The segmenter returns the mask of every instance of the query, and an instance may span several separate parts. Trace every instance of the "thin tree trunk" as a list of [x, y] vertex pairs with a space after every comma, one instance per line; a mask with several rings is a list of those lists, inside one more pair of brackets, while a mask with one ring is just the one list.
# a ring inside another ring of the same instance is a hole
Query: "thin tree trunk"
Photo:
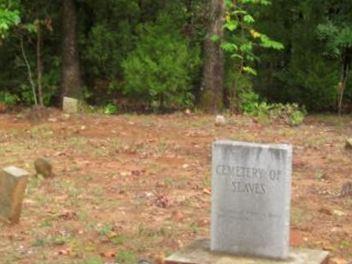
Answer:
[[[223, 107], [223, 96], [224, 74], [224, 59], [223, 52], [220, 45], [224, 34], [223, 29], [225, 10], [225, 4], [224, 0], [210, 0], [210, 20], [207, 37], [206, 37], [204, 45], [204, 53], [205, 61], [204, 59], [203, 80], [201, 90], [200, 106], [204, 111], [216, 113]], [[218, 41], [214, 42], [211, 38], [214, 36], [218, 36]]]
[[339, 84], [339, 88], [338, 105], [338, 114], [340, 115], [342, 114], [343, 102], [344, 92], [345, 92], [348, 76], [348, 65], [345, 67], [347, 67], [343, 74], [343, 75]]
[[34, 101], [35, 106], [37, 106], [38, 105], [36, 89], [35, 84], [33, 80], [32, 70], [27, 57], [24, 46], [23, 42], [23, 38], [21, 36], [20, 42], [22, 55], [26, 66], [27, 68], [28, 79], [32, 89], [32, 93]]
[[82, 89], [82, 83], [80, 71], [79, 56], [77, 46], [77, 37], [76, 26], [77, 22], [75, 0], [63, 0], [62, 21], [63, 32], [62, 55], [62, 64], [61, 83], [62, 95], [72, 97], [78, 99], [82, 99], [83, 94]]
[[338, 104], [338, 114], [340, 115], [342, 114], [343, 102], [344, 93], [346, 88], [348, 76], [350, 68], [350, 59], [347, 53], [343, 56], [342, 63], [343, 64], [342, 66], [341, 79], [339, 83], [339, 87]]
[[40, 106], [44, 106], [43, 94], [42, 83], [42, 79], [43, 67], [41, 53], [41, 47], [42, 43], [41, 30], [40, 22], [38, 19], [37, 26], [37, 45], [36, 50], [37, 54], [37, 80], [38, 94], [39, 104]]

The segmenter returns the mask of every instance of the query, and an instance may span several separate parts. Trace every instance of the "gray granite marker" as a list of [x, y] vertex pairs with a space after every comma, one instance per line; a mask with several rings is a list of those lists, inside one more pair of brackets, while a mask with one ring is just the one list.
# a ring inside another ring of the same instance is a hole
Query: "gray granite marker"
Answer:
[[212, 179], [212, 204], [211, 227], [211, 250], [237, 255], [242, 255], [258, 257], [265, 257], [279, 259], [285, 259], [289, 257], [289, 232], [292, 161], [292, 147], [288, 145], [273, 145], [226, 141], [218, 141], [213, 144]]
[[13, 224], [18, 223], [21, 213], [22, 203], [27, 183], [28, 177], [28, 172], [22, 169], [12, 166], [3, 169], [0, 173], [0, 220]]

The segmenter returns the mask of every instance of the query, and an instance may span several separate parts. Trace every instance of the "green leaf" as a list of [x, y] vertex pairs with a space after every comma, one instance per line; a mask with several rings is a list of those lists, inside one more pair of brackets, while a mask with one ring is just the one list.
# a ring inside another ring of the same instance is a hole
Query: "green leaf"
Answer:
[[210, 39], [211, 41], [215, 43], [219, 41], [220, 41], [220, 37], [217, 35], [215, 34], [211, 36]]
[[232, 53], [238, 50], [238, 46], [236, 44], [229, 42], [225, 42], [221, 44], [221, 48], [225, 51], [231, 53]]
[[240, 46], [240, 50], [243, 52], [248, 53], [252, 51], [253, 49], [253, 44], [250, 42], [246, 42], [248, 43], [245, 43]]
[[233, 54], [232, 53], [231, 58], [235, 58], [234, 59], [236, 58], [242, 60], [243, 60], [243, 56], [242, 56], [239, 54], [235, 54], [237, 53]]
[[233, 31], [237, 29], [238, 27], [238, 22], [234, 20], [231, 20], [229, 21], [224, 24], [224, 28], [227, 29], [232, 32]]
[[254, 18], [250, 15], [248, 14], [243, 17], [243, 21], [248, 24], [253, 24], [255, 22]]
[[261, 43], [260, 45], [265, 48], [271, 48], [276, 50], [280, 50], [284, 49], [284, 45], [282, 43], [275, 41], [271, 39], [267, 36], [263, 34], [262, 34], [260, 38], [261, 39]]
[[256, 70], [249, 66], [245, 66], [244, 68], [243, 66], [243, 71], [252, 75], [257, 76], [257, 74]]

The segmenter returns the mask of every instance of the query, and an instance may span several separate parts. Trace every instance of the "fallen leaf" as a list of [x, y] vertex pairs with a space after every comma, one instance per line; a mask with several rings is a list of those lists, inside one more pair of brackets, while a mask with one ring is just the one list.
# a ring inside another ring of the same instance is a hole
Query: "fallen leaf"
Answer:
[[107, 251], [105, 252], [101, 252], [100, 255], [101, 257], [108, 258], [115, 258], [116, 256], [116, 252], [114, 251]]
[[203, 193], [210, 195], [211, 194], [211, 190], [210, 190], [206, 188], [204, 188], [203, 191]]
[[172, 212], [172, 219], [176, 221], [177, 222], [179, 222], [183, 220], [184, 218], [184, 217], [183, 213], [179, 210], [176, 210]]
[[70, 249], [62, 249], [58, 251], [58, 255], [64, 255], [65, 256], [70, 255], [71, 252]]
[[346, 213], [340, 210], [333, 210], [333, 214], [340, 217], [343, 216], [347, 215], [346, 214]]

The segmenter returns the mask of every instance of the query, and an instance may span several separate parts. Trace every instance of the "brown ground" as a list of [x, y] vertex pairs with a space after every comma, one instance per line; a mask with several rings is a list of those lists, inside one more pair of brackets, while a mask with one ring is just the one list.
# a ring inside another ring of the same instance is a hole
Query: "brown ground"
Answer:
[[352, 180], [352, 151], [344, 150], [345, 138], [352, 135], [352, 118], [346, 117], [342, 119], [332, 116], [317, 116], [307, 118], [305, 124], [295, 129], [281, 124], [262, 125], [245, 116], [232, 116], [226, 126], [216, 128], [213, 116], [176, 114], [159, 116], [155, 115], [124, 115], [114, 116], [90, 115], [68, 116], [54, 110], [48, 119], [34, 124], [25, 118], [14, 115], [0, 115], [0, 167], [14, 165], [25, 168], [34, 174], [33, 161], [38, 157], [43, 156], [52, 159], [56, 177], [48, 180], [32, 177], [29, 182], [20, 224], [15, 226], [0, 225], [0, 263], [84, 263], [91, 264], [109, 262], [134, 263], [135, 259], [146, 258], [158, 262], [166, 255], [187, 244], [197, 237], [208, 236], [210, 212], [210, 165], [211, 141], [221, 138], [261, 142], [290, 143], [294, 145], [294, 168], [292, 201], [291, 242], [293, 246], [327, 249], [332, 253], [332, 263], [347, 263], [352, 260], [352, 197], [338, 198], [342, 184]]

